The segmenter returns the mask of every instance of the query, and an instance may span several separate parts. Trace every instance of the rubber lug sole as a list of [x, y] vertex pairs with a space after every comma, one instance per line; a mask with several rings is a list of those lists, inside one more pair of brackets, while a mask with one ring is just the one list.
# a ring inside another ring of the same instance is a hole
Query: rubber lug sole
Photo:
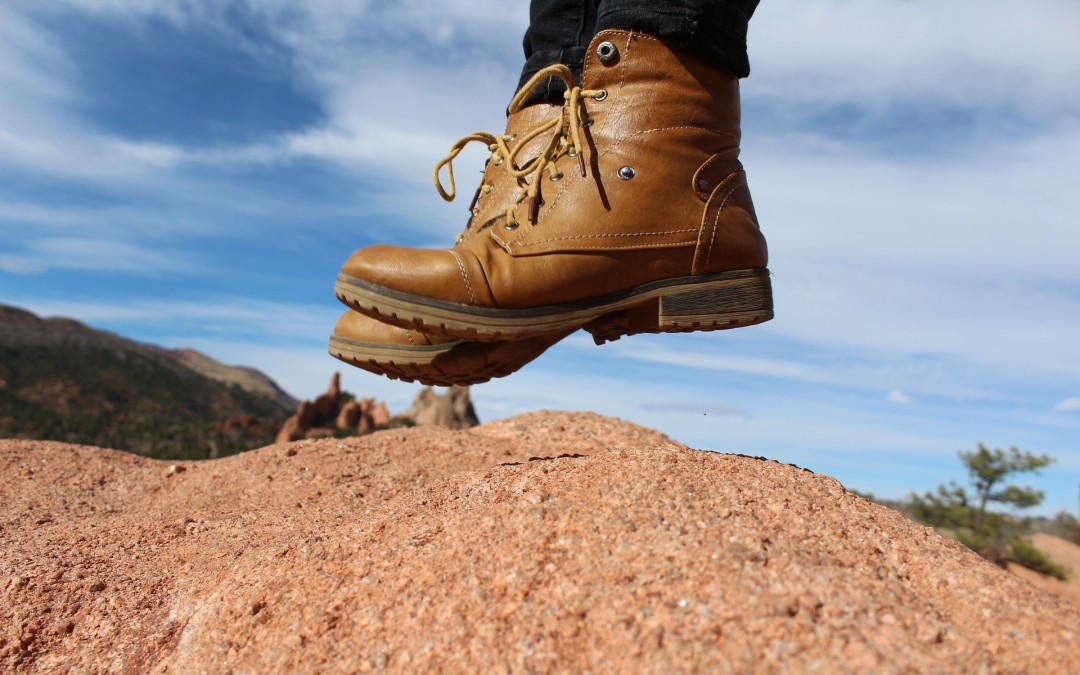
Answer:
[[523, 339], [518, 341], [484, 342], [458, 341], [435, 345], [391, 345], [361, 341], [335, 334], [330, 337], [329, 353], [336, 358], [364, 370], [398, 380], [436, 386], [467, 385], [478, 384], [513, 373], [542, 354], [548, 348], [570, 333], [563, 332], [557, 334]]
[[343, 302], [357, 311], [394, 325], [421, 330], [431, 335], [485, 342], [521, 339], [558, 333], [567, 334], [579, 328], [589, 330], [598, 344], [638, 333], [673, 333], [729, 329], [761, 323], [774, 317], [770, 277], [767, 269], [752, 269], [664, 280], [641, 285], [622, 292], [578, 302], [527, 309], [503, 309], [480, 307], [448, 302], [387, 288], [341, 273], [335, 285], [335, 294]]

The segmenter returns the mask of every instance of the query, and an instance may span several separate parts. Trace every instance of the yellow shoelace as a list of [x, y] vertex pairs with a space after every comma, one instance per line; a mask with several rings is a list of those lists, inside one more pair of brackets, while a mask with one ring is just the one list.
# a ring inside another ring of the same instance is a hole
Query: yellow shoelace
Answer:
[[[543, 174], [546, 170], [553, 181], [562, 177], [554, 163], [561, 155], [576, 156], [582, 176], [586, 176], [581, 130], [590, 123], [584, 104], [586, 98], [603, 99], [607, 94], [602, 90], [584, 90], [575, 84], [570, 69], [560, 63], [540, 70], [522, 86], [510, 103], [509, 110], [511, 114], [521, 110], [529, 96], [550, 77], [558, 77], [567, 85], [561, 114], [523, 134], [520, 139], [510, 136], [478, 132], [466, 135], [455, 142], [446, 156], [434, 166], [433, 179], [437, 192], [447, 201], [452, 201], [456, 195], [452, 162], [467, 144], [474, 141], [484, 143], [492, 153], [490, 161], [496, 165], [506, 164], [505, 170], [524, 188], [515, 201], [506, 208], [506, 222], [508, 226], [516, 226], [518, 222], [514, 211], [527, 198], [529, 222], [536, 223], [540, 200], [539, 190]], [[518, 154], [529, 142], [546, 133], [551, 133], [550, 138], [539, 155], [524, 162], [521, 166], [517, 165]], [[444, 189], [440, 176], [443, 166], [447, 168], [448, 188]], [[516, 140], [514, 147], [509, 146]]]

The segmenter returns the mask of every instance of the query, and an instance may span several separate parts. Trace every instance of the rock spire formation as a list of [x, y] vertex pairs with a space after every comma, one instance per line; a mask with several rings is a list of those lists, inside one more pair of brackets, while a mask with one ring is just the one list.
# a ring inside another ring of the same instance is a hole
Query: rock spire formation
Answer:
[[276, 443], [284, 443], [310, 438], [320, 438], [332, 436], [339, 432], [362, 435], [391, 425], [410, 426], [436, 425], [454, 429], [463, 429], [480, 424], [467, 387], [451, 387], [441, 396], [428, 386], [421, 390], [411, 405], [403, 414], [392, 417], [385, 403], [369, 398], [356, 399], [342, 393], [339, 373], [335, 372], [326, 391], [312, 401], [302, 401], [293, 415], [286, 420], [277, 434]]
[[451, 386], [441, 395], [437, 394], [432, 387], [426, 387], [420, 391], [410, 407], [402, 416], [417, 426], [432, 425], [441, 426], [453, 429], [463, 429], [478, 425], [479, 421], [469, 395], [469, 387]]

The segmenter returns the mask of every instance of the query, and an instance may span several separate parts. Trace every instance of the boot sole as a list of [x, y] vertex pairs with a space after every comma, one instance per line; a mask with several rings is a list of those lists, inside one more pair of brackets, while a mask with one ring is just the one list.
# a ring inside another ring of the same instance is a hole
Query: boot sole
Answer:
[[434, 386], [469, 385], [478, 384], [513, 373], [542, 354], [548, 348], [570, 333], [561, 333], [511, 342], [474, 342], [463, 340], [437, 345], [393, 345], [361, 341], [335, 334], [330, 337], [329, 353], [340, 360], [367, 371], [394, 379]]
[[632, 334], [721, 330], [757, 324], [773, 319], [773, 305], [769, 270], [762, 268], [656, 281], [602, 297], [570, 303], [523, 309], [497, 309], [453, 303], [386, 288], [349, 275], [339, 274], [335, 286], [335, 294], [341, 301], [360, 312], [394, 325], [421, 330], [433, 335], [483, 342], [523, 339], [584, 328], [593, 334], [598, 344]]

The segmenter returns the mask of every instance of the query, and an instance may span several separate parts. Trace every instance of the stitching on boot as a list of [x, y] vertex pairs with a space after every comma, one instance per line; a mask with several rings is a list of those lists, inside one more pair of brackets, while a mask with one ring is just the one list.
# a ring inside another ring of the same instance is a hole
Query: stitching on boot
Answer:
[[[632, 31], [626, 31], [614, 29], [608, 29], [597, 33], [593, 38], [594, 42], [597, 37], [627, 33], [627, 48], [630, 44], [630, 39], [636, 37], [637, 39], [648, 40], [653, 42], [660, 43], [660, 40], [651, 36], [640, 33], [635, 33]], [[593, 51], [587, 51], [582, 74], [582, 81], [584, 82], [590, 66], [593, 62]], [[622, 63], [622, 69], [625, 70], [625, 63]]]
[[730, 180], [735, 180], [735, 185], [729, 187], [718, 207], [714, 219], [713, 226], [706, 253], [704, 264], [704, 269], [708, 268], [721, 214], [732, 195], [738, 190], [747, 187], [747, 184], [745, 171], [741, 171], [734, 174], [724, 181], [717, 188], [718, 192]]
[[681, 240], [665, 243], [643, 244], [616, 245], [610, 244], [605, 245], [583, 246], [579, 247], [574, 250], [604, 250], [606, 251], [624, 249], [668, 248], [683, 246], [696, 243], [692, 240], [688, 238], [685, 240]]
[[[547, 238], [532, 242], [518, 244], [522, 247], [536, 246], [552, 242], [588, 239], [605, 239], [615, 237], [642, 237], [690, 233], [695, 232], [699, 232], [701, 228], [686, 228], [688, 229], [666, 230], [647, 232], [615, 233], [580, 235], [573, 235]], [[666, 244], [656, 244], [662, 246]]]
[[406, 337], [410, 343], [411, 344], [415, 346], [416, 344], [409, 329], [404, 329], [404, 332]]
[[454, 257], [464, 282], [472, 305], [477, 306], [474, 294], [469, 279], [462, 261], [456, 251], [450, 250], [448, 252]]
[[[722, 151], [716, 153], [703, 163], [694, 174], [691, 179], [691, 186], [700, 199], [707, 202], [712, 192], [703, 192], [698, 186], [698, 179], [704, 176], [709, 170], [709, 168], [723, 156], [724, 152]], [[721, 184], [725, 181], [721, 181]]]

